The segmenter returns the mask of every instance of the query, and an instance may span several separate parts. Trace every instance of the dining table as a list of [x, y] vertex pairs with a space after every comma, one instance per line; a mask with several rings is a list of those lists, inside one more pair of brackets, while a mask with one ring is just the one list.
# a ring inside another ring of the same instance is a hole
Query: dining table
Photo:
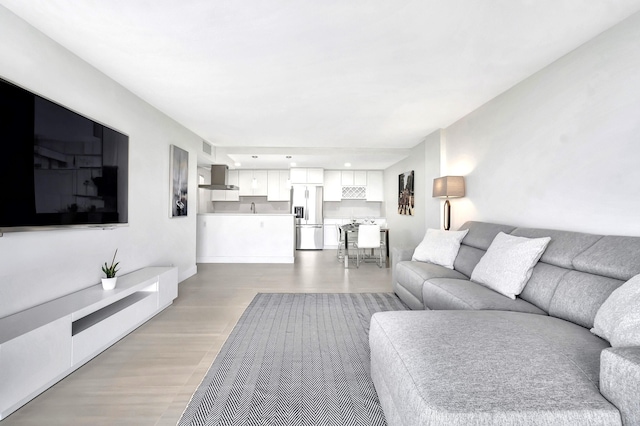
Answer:
[[[344, 233], [345, 252], [344, 259], [344, 265], [345, 269], [349, 268], [349, 239], [357, 241], [358, 228], [360, 224], [358, 223], [350, 223], [341, 226], [340, 231]], [[384, 241], [384, 246], [385, 254], [384, 256], [386, 269], [390, 267], [389, 256], [389, 230], [386, 226], [384, 227], [381, 226], [380, 230], [381, 236], [381, 241]]]

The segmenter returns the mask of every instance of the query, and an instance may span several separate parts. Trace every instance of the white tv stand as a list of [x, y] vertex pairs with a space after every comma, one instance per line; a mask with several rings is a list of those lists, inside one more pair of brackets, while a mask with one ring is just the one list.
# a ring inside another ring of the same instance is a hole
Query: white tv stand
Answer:
[[118, 277], [116, 289], [106, 291], [98, 284], [43, 304], [0, 319], [0, 420], [4, 418], [100, 353], [171, 304], [178, 294], [178, 269], [174, 267], [149, 267]]

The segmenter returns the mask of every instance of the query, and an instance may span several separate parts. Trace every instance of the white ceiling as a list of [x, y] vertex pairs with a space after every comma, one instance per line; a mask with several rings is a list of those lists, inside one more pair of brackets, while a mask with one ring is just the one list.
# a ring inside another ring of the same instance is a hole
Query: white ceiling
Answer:
[[309, 165], [336, 168], [348, 160], [357, 168], [384, 168], [403, 157], [430, 132], [451, 124], [509, 88], [640, 9], [640, 0], [318, 0], [0, 0], [7, 8], [215, 146], [223, 159], [225, 153], [236, 162], [250, 163], [252, 147], [270, 166], [285, 167], [290, 160], [283, 157], [295, 153]]

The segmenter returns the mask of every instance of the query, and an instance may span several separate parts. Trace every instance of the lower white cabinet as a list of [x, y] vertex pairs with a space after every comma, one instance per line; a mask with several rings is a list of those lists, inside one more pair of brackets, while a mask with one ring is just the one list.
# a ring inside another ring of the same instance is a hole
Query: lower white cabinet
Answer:
[[172, 303], [177, 296], [178, 270], [174, 267], [148, 267], [119, 277], [115, 290], [104, 291], [99, 284], [0, 319], [0, 420], [4, 418], [94, 357]]
[[338, 246], [339, 238], [338, 227], [347, 221], [343, 219], [324, 219], [324, 249], [336, 249]]

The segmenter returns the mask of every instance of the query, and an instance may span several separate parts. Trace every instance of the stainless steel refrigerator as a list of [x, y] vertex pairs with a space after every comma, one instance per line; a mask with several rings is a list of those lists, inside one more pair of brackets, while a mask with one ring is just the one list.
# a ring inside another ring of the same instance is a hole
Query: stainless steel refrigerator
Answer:
[[291, 191], [291, 200], [292, 212], [296, 218], [296, 250], [319, 250], [323, 249], [324, 243], [323, 239], [324, 235], [323, 224], [323, 190], [322, 186], [299, 185], [293, 185]]

